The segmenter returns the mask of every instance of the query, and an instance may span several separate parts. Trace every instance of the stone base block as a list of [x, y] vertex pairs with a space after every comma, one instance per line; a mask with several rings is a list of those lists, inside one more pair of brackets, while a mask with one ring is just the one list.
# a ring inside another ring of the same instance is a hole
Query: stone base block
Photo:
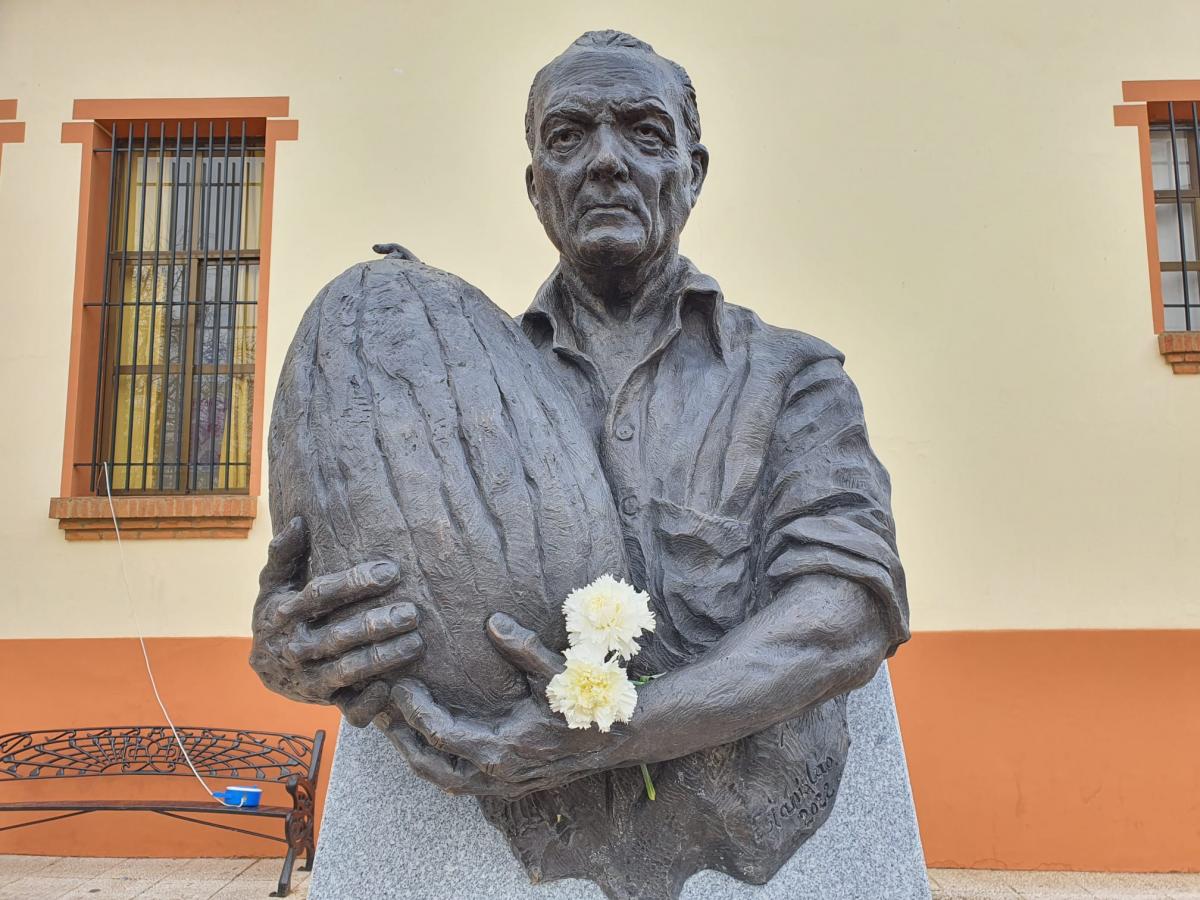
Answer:
[[[484, 820], [473, 798], [451, 797], [411, 773], [398, 753], [376, 729], [353, 729], [343, 723], [332, 769], [309, 900], [454, 900], [492, 898], [499, 900], [605, 900], [601, 891], [588, 881], [570, 880], [532, 886], [498, 832]], [[930, 892], [889, 678], [886, 665], [869, 685], [851, 695], [847, 714], [853, 742], [836, 805], [828, 821], [766, 886], [751, 886], [710, 870], [688, 880], [682, 900], [928, 900]]]

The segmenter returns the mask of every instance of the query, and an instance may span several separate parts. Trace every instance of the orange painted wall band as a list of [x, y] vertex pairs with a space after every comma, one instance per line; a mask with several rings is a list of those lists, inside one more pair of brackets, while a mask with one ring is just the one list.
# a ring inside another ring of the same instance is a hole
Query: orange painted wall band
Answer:
[[[1200, 660], [1200, 631], [1084, 631], [919, 632], [890, 663], [927, 860], [936, 866], [1129, 871], [1200, 871]], [[0, 706], [0, 732], [41, 728], [163, 722], [150, 691], [134, 639], [0, 640], [0, 683], [24, 685]], [[162, 638], [148, 642], [160, 686], [174, 718], [180, 723], [309, 733], [321, 726], [335, 737], [338, 717], [335, 709], [291, 703], [265, 690], [247, 665], [248, 638]], [[268, 843], [136, 814], [105, 813], [0, 834], [0, 853], [138, 856], [247, 855], [276, 853]], [[186, 779], [84, 779], [23, 785], [0, 780], [0, 798], [114, 797], [149, 798], [169, 788], [195, 800], [198, 787]]]
[[1200, 689], [1200, 630], [1027, 631], [917, 633], [890, 663], [927, 861], [932, 866], [1119, 871], [1200, 871]]
[[0, 120], [7, 119], [15, 119], [17, 114], [17, 109], [18, 101], [15, 99], [0, 99]]
[[72, 117], [77, 120], [193, 118], [270, 118], [288, 116], [289, 97], [258, 97], [252, 98], [101, 99], [78, 99], [74, 101]]

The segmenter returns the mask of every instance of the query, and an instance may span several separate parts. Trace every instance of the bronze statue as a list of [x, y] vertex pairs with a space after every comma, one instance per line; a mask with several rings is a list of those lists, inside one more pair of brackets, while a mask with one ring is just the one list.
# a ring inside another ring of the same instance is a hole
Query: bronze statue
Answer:
[[[385, 260], [353, 268], [323, 291], [304, 320], [284, 369], [272, 422], [271, 507], [276, 529], [255, 610], [252, 664], [268, 687], [294, 699], [338, 705], [351, 723], [381, 727], [417, 773], [451, 792], [474, 794], [534, 880], [588, 877], [613, 898], [676, 898], [687, 876], [708, 867], [754, 883], [765, 883], [831, 812], [846, 755], [845, 694], [866, 683], [909, 634], [904, 574], [896, 552], [888, 476], [869, 446], [860, 400], [836, 350], [815, 337], [765, 324], [750, 310], [727, 303], [716, 281], [679, 254], [679, 237], [703, 186], [708, 165], [693, 85], [683, 69], [627, 33], [587, 32], [534, 77], [526, 114], [528, 196], [561, 260], [515, 328], [495, 320], [486, 297], [392, 244]], [[633, 719], [608, 731], [573, 729], [545, 703], [545, 683], [562, 669], [565, 637], [550, 612], [563, 601], [562, 584], [616, 568], [651, 598], [657, 625], [629, 666], [632, 675], [657, 676], [640, 688]], [[648, 765], [658, 798], [647, 798], [639, 765]]]

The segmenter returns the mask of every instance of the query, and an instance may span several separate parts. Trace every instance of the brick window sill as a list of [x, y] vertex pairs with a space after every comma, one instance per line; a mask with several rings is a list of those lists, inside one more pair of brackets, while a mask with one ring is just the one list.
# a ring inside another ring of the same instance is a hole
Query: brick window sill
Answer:
[[[214, 538], [246, 538], [256, 516], [258, 497], [246, 495], [181, 495], [177, 496], [120, 496], [113, 500], [123, 539]], [[67, 540], [101, 540], [115, 537], [108, 501], [104, 496], [52, 497], [48, 516], [59, 520], [59, 526]]]
[[1159, 334], [1159, 348], [1164, 358], [1172, 367], [1175, 374], [1200, 374], [1200, 331], [1184, 331], [1182, 332], [1167, 332]]

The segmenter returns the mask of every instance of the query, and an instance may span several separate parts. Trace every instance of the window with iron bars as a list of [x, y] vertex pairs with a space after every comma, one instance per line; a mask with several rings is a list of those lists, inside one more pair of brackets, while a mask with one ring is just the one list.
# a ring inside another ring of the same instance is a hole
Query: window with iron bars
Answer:
[[248, 135], [248, 121], [219, 122], [113, 122], [112, 146], [95, 151], [109, 154], [109, 201], [103, 297], [96, 304], [102, 308], [91, 463], [94, 489], [103, 495], [108, 477], [113, 493], [235, 493], [248, 491], [253, 422], [254, 366], [262, 217], [264, 146], [262, 137]]
[[1163, 323], [1166, 331], [1200, 331], [1200, 259], [1197, 254], [1200, 194], [1200, 154], [1200, 110], [1197, 103], [1168, 102], [1166, 121], [1150, 121], [1151, 164], [1163, 305]]

